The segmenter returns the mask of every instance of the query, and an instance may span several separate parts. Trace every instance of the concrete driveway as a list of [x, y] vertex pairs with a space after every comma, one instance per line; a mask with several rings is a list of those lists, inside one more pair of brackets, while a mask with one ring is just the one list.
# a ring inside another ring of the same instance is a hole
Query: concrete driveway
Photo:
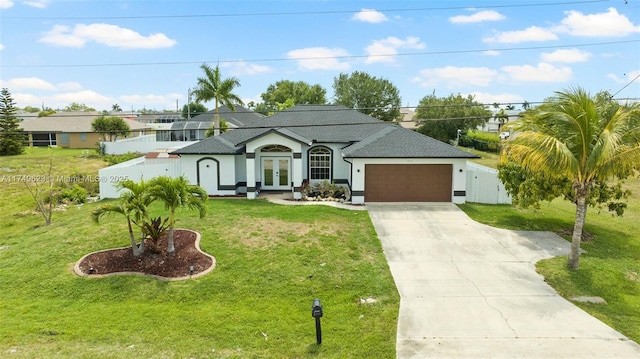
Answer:
[[538, 260], [568, 253], [570, 244], [552, 233], [511, 231], [493, 228], [473, 221], [453, 204], [437, 203], [374, 203], [366, 205], [381, 242], [393, 276], [401, 296], [397, 338], [397, 358], [640, 358], [640, 346], [562, 298], [536, 273], [534, 265]]

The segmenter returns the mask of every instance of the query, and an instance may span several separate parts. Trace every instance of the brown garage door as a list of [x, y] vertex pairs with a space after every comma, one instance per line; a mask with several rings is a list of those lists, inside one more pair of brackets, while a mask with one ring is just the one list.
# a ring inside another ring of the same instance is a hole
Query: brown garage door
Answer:
[[452, 164], [378, 164], [365, 165], [365, 202], [450, 202], [452, 194]]

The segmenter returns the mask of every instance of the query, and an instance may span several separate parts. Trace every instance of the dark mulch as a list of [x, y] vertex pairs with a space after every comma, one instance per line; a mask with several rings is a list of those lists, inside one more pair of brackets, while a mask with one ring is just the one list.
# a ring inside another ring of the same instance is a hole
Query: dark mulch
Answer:
[[[564, 237], [571, 238], [573, 234], [573, 229], [571, 228], [565, 228], [556, 231], [557, 234]], [[594, 235], [584, 230], [583, 231], [581, 238], [581, 242], [584, 243], [588, 243], [593, 241], [594, 239]]]
[[[137, 257], [133, 256], [131, 248], [109, 250], [91, 254], [85, 257], [79, 264], [80, 271], [85, 274], [101, 275], [119, 272], [136, 272], [170, 278], [177, 278], [199, 273], [209, 269], [213, 264], [213, 260], [196, 249], [195, 243], [197, 236], [194, 232], [176, 229], [174, 233], [174, 243], [175, 251], [174, 255], [166, 255], [168, 234], [164, 235], [158, 242], [157, 248], [150, 248], [154, 244], [147, 239], [145, 253]], [[193, 266], [193, 273], [190, 273], [190, 266]]]

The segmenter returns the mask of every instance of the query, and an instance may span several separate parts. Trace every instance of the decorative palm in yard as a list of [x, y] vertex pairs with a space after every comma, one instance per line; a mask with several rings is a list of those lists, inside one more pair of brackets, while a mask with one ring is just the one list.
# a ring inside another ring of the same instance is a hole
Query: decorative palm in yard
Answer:
[[165, 209], [169, 211], [169, 232], [167, 253], [171, 254], [175, 252], [174, 241], [175, 213], [179, 207], [185, 207], [198, 210], [200, 218], [204, 217], [206, 213], [206, 209], [205, 202], [208, 197], [207, 193], [202, 187], [195, 185], [190, 185], [185, 177], [181, 176], [176, 178], [172, 178], [167, 176], [162, 176], [154, 178], [148, 182], [148, 193], [155, 200], [159, 200], [164, 203]]
[[95, 223], [99, 223], [100, 218], [106, 215], [117, 213], [125, 216], [127, 221], [129, 234], [132, 247], [133, 255], [138, 256], [145, 252], [144, 241], [143, 239], [138, 246], [136, 243], [132, 223], [142, 226], [148, 216], [148, 205], [151, 203], [152, 199], [147, 192], [147, 185], [143, 180], [139, 183], [129, 180], [118, 182], [118, 188], [123, 191], [120, 197], [120, 203], [104, 205], [94, 210], [91, 214], [91, 218]]
[[197, 102], [214, 100], [215, 104], [214, 121], [214, 134], [218, 136], [220, 128], [219, 105], [227, 106], [230, 110], [235, 111], [235, 105], [243, 105], [243, 101], [233, 92], [235, 88], [241, 86], [238, 78], [232, 77], [222, 80], [219, 66], [212, 68], [206, 64], [202, 64], [201, 68], [206, 76], [197, 78], [197, 86], [193, 93]]
[[570, 198], [576, 205], [575, 220], [568, 263], [568, 268], [577, 269], [579, 265], [580, 243], [586, 218], [587, 205], [596, 201], [592, 196], [600, 195], [609, 182], [616, 179], [623, 179], [636, 174], [640, 167], [640, 106], [636, 104], [631, 106], [622, 106], [611, 100], [607, 93], [600, 93], [593, 97], [580, 87], [564, 92], [556, 92], [555, 96], [539, 106], [522, 113], [520, 119], [505, 125], [515, 135], [504, 145], [502, 155], [503, 162], [512, 161], [519, 165], [526, 173], [556, 181], [569, 181], [571, 185]]

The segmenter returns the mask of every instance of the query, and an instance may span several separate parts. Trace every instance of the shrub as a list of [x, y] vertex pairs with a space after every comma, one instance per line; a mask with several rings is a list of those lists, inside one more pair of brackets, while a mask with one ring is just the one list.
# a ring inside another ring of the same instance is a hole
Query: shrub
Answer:
[[85, 203], [87, 199], [87, 192], [84, 188], [77, 184], [73, 184], [72, 186], [66, 186], [58, 195], [56, 199], [56, 203], [68, 203], [66, 204], [73, 203], [78, 204]]
[[350, 199], [348, 188], [344, 186], [329, 182], [325, 180], [326, 181], [319, 182], [309, 185], [308, 182], [302, 187], [301, 192], [303, 198], [308, 199], [314, 200], [325, 199], [333, 198], [333, 199], [345, 201]]
[[497, 134], [491, 134], [476, 132], [470, 132], [466, 134], [459, 137], [459, 143], [460, 146], [473, 148], [477, 150], [495, 153], [499, 153], [501, 149], [501, 141]]
[[109, 166], [128, 161], [129, 160], [143, 156], [143, 154], [136, 152], [127, 152], [127, 153], [119, 155], [105, 155], [104, 154], [103, 159]]

